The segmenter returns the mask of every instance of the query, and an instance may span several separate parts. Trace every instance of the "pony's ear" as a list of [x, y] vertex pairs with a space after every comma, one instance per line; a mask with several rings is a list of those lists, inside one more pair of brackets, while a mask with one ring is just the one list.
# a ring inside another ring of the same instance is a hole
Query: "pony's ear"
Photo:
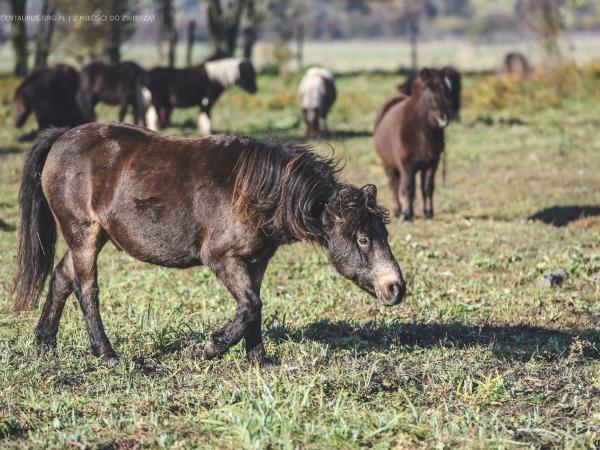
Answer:
[[339, 202], [340, 205], [344, 205], [350, 201], [352, 200], [353, 194], [353, 190], [350, 186], [345, 186], [339, 190], [337, 195]]
[[371, 184], [367, 184], [360, 189], [363, 193], [365, 197], [367, 204], [376, 204], [377, 188], [375, 185]]
[[428, 68], [423, 68], [419, 73], [419, 77], [422, 82], [427, 83], [431, 81], [433, 77], [433, 72]]

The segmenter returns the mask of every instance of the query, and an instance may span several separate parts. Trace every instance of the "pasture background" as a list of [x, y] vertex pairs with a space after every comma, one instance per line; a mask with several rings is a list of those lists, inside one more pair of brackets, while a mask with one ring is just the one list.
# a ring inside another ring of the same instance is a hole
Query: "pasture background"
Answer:
[[[203, 361], [201, 349], [209, 333], [233, 315], [234, 301], [207, 269], [169, 270], [143, 264], [107, 246], [99, 258], [99, 277], [103, 320], [121, 361], [112, 371], [90, 354], [87, 334], [74, 296], [66, 304], [56, 352], [39, 354], [31, 339], [39, 310], [19, 318], [10, 314], [10, 289], [16, 252], [17, 195], [21, 166], [29, 143], [20, 143], [11, 122], [10, 99], [18, 80], [4, 75], [0, 81], [0, 216], [7, 224], [0, 233], [0, 447], [82, 447], [109, 448], [160, 447], [278, 448], [531, 447], [589, 448], [600, 435], [600, 213], [600, 161], [598, 72], [591, 70], [591, 89], [574, 89], [567, 97], [529, 100], [526, 95], [514, 107], [486, 108], [486, 101], [472, 96], [490, 81], [474, 75], [464, 78], [466, 96], [462, 123], [451, 125], [446, 135], [450, 174], [444, 187], [438, 174], [435, 221], [423, 221], [418, 199], [416, 222], [408, 225], [394, 219], [389, 227], [391, 244], [407, 280], [410, 294], [402, 305], [387, 310], [334, 272], [322, 250], [300, 244], [282, 248], [270, 264], [262, 289], [266, 348], [280, 365], [263, 368], [248, 366], [238, 345], [220, 361]], [[393, 51], [360, 53], [354, 42], [347, 47], [337, 44], [320, 49], [325, 61], [335, 58], [338, 71], [355, 70], [366, 59], [382, 72], [338, 74], [338, 101], [329, 118], [334, 138], [314, 145], [325, 154], [332, 151], [346, 163], [341, 177], [356, 184], [376, 183], [382, 203], [391, 208], [391, 198], [370, 138], [376, 109], [399, 83]], [[296, 102], [298, 74], [288, 80], [261, 75], [256, 97], [233, 88], [218, 101], [213, 117], [214, 128], [301, 141], [303, 130]], [[169, 133], [195, 137], [196, 110], [177, 110]], [[558, 268], [566, 269], [570, 277], [560, 289], [548, 290], [537, 285], [541, 273]], [[564, 206], [587, 207], [592, 216], [578, 220]], [[99, 107], [101, 120], [116, 118], [116, 108]], [[562, 226], [526, 220], [537, 213]], [[440, 61], [424, 47], [423, 60]]]

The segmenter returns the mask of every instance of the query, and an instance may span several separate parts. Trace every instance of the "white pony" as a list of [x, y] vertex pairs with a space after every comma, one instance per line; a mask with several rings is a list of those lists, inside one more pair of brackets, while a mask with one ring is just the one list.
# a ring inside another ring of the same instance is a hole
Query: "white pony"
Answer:
[[328, 133], [327, 120], [327, 115], [336, 98], [336, 92], [335, 81], [332, 72], [326, 69], [319, 67], [313, 67], [308, 70], [301, 81], [299, 88], [299, 94], [301, 102], [303, 117], [307, 127], [307, 136], [313, 136]]

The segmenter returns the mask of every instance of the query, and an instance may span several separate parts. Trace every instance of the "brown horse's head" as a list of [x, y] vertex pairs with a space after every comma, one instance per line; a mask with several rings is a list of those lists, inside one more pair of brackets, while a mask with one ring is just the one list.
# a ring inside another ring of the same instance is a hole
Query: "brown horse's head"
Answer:
[[376, 187], [368, 184], [361, 189], [347, 185], [339, 189], [331, 200], [327, 203], [324, 214], [325, 228], [327, 232], [326, 246], [332, 263], [338, 272], [372, 295], [376, 296], [383, 305], [391, 306], [399, 303], [405, 295], [406, 289], [401, 270], [388, 244], [388, 234], [385, 226], [388, 221], [388, 212], [376, 204]]
[[24, 96], [18, 89], [15, 93], [13, 100], [13, 112], [15, 124], [16, 128], [21, 128], [25, 123], [31, 112], [31, 106], [26, 96]]
[[240, 75], [239, 79], [237, 83], [240, 87], [249, 93], [253, 94], [257, 92], [256, 75], [254, 68], [250, 60], [245, 59], [240, 62], [239, 67], [239, 71]]
[[433, 128], [444, 128], [449, 124], [450, 110], [450, 105], [447, 93], [448, 89], [445, 83], [443, 72], [438, 70], [425, 68], [419, 72], [413, 83], [411, 96], [417, 99], [417, 103], [426, 116], [428, 125]]

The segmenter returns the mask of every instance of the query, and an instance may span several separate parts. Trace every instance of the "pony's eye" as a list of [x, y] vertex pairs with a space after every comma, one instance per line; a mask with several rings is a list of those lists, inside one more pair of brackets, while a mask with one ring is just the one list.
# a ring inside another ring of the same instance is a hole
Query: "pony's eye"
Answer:
[[359, 245], [364, 247], [368, 246], [370, 241], [369, 240], [367, 237], [362, 236], [358, 238], [358, 243]]

